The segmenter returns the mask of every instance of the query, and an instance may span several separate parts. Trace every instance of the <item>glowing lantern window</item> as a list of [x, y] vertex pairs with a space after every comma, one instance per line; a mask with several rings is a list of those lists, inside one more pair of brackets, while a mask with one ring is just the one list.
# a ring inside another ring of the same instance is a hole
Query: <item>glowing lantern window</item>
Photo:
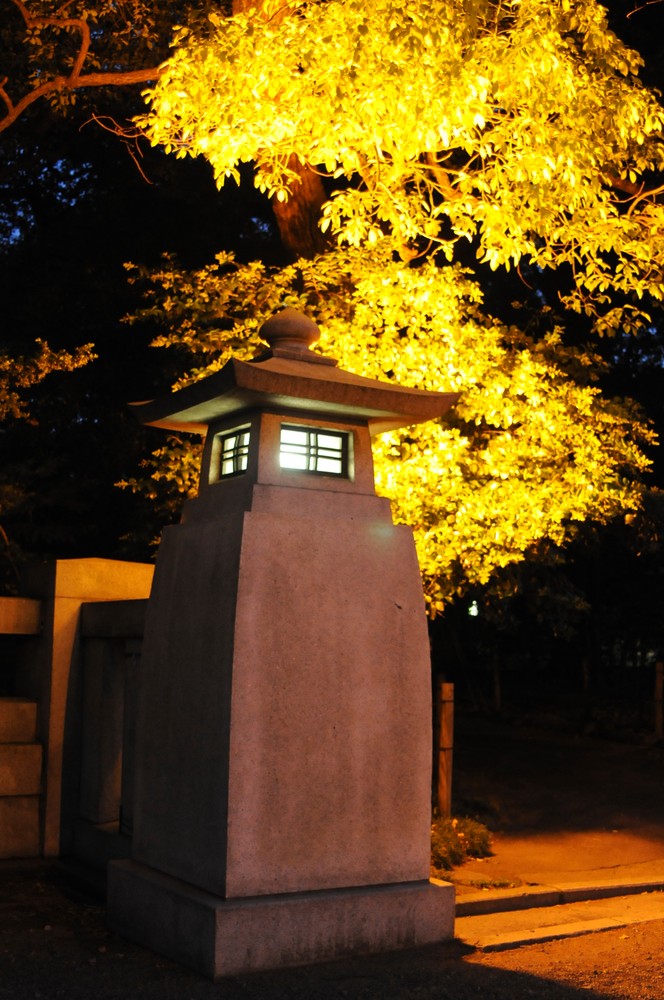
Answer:
[[280, 468], [317, 474], [348, 477], [348, 435], [342, 432], [291, 425], [282, 425], [280, 437]]
[[246, 427], [239, 427], [219, 436], [219, 477], [237, 476], [247, 470], [250, 436], [250, 430]]

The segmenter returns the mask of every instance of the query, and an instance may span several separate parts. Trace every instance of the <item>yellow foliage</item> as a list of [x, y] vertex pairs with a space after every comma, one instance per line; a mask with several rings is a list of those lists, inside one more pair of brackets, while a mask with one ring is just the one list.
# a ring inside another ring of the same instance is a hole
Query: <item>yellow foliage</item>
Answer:
[[538, 343], [482, 314], [480, 289], [460, 267], [402, 263], [426, 247], [438, 246], [450, 262], [460, 241], [472, 241], [479, 260], [491, 268], [568, 266], [574, 284], [565, 305], [591, 316], [598, 334], [637, 327], [647, 316], [644, 303], [664, 297], [664, 210], [652, 181], [664, 166], [664, 109], [638, 79], [640, 59], [608, 30], [604, 9], [593, 0], [326, 0], [302, 0], [267, 18], [261, 5], [230, 18], [213, 15], [207, 28], [181, 29], [159, 82], [146, 95], [150, 107], [139, 122], [151, 140], [181, 155], [205, 155], [219, 184], [239, 176], [239, 164], [253, 161], [256, 186], [280, 202], [290, 197], [293, 156], [328, 176], [330, 195], [319, 221], [340, 249], [271, 274], [256, 264], [237, 269], [228, 256], [193, 276], [166, 267], [152, 278], [156, 297], [148, 312], [164, 324], [163, 345], [177, 341], [192, 350], [190, 380], [223, 363], [231, 351], [252, 353], [260, 324], [280, 306], [293, 305], [317, 319], [322, 331], [321, 347], [353, 372], [424, 388], [462, 391], [461, 401], [447, 420], [384, 436], [375, 445], [377, 487], [390, 498], [397, 518], [413, 525], [431, 613], [469, 586], [486, 583], [497, 569], [519, 560], [542, 538], [562, 545], [585, 518], [603, 522], [640, 506], [639, 478], [649, 465], [641, 447], [653, 441], [652, 432], [630, 405], [604, 399], [592, 382], [595, 357], [565, 348], [559, 329]]
[[78, 348], [72, 353], [65, 351], [54, 351], [44, 341], [36, 340], [37, 351], [32, 357], [20, 356], [16, 358], [0, 352], [0, 420], [13, 419], [30, 420], [30, 407], [23, 394], [26, 390], [42, 381], [47, 375], [53, 372], [73, 370], [86, 364], [95, 357], [90, 344]]
[[[471, 585], [485, 584], [496, 570], [521, 559], [543, 537], [561, 545], [574, 533], [574, 525], [589, 518], [601, 522], [640, 506], [639, 478], [649, 465], [640, 445], [653, 440], [649, 427], [625, 405], [605, 399], [589, 382], [596, 359], [586, 352], [564, 350], [556, 333], [537, 343], [483, 315], [479, 287], [459, 266], [438, 267], [431, 261], [415, 266], [393, 261], [382, 247], [372, 249], [339, 251], [271, 273], [257, 264], [237, 268], [226, 254], [215, 265], [187, 275], [168, 267], [152, 277], [152, 302], [143, 314], [165, 326], [158, 344], [185, 343], [193, 353], [189, 381], [217, 368], [232, 352], [250, 356], [259, 349], [258, 328], [280, 306], [289, 305], [307, 312], [321, 327], [320, 349], [355, 373], [426, 389], [461, 392], [461, 399], [447, 419], [377, 437], [374, 448], [377, 489], [391, 499], [396, 519], [413, 526], [431, 614]], [[159, 477], [179, 480], [179, 487], [194, 487], [193, 475], [183, 474], [183, 451], [179, 445], [175, 460], [162, 450], [157, 464]], [[583, 373], [580, 379], [571, 378], [564, 364]]]
[[449, 252], [457, 240], [477, 239], [479, 259], [494, 268], [515, 266], [524, 257], [541, 267], [572, 266], [576, 284], [568, 304], [597, 318], [598, 333], [610, 332], [622, 317], [602, 310], [600, 297], [610, 288], [660, 301], [663, 296], [664, 208], [651, 186], [664, 164], [664, 109], [636, 77], [641, 60], [608, 30], [604, 9], [594, 0], [472, 0], [332, 0], [303, 2], [284, 8], [284, 16], [266, 19], [259, 8], [227, 19], [214, 14], [207, 30], [181, 29], [161, 79], [147, 94], [150, 108], [140, 121], [150, 139], [181, 155], [204, 155], [212, 164], [218, 183], [239, 178], [239, 164], [254, 161], [256, 186], [281, 201], [287, 198], [294, 178], [286, 165], [293, 154], [323, 173], [353, 182], [336, 188], [323, 210], [322, 226], [340, 242], [362, 247], [390, 237], [398, 247], [420, 240], [439, 241]]

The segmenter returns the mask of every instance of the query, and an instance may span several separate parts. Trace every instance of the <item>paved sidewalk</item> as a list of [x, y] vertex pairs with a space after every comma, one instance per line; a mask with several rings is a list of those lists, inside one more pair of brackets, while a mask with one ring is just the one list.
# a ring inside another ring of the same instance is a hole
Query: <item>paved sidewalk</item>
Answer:
[[577, 882], [564, 882], [551, 878], [545, 883], [481, 892], [457, 894], [455, 936], [459, 942], [482, 951], [501, 950], [628, 926], [639, 922], [664, 919], [664, 862], [648, 865], [649, 874], [634, 878], [626, 874], [608, 879], [593, 877]]
[[625, 822], [621, 829], [591, 828], [577, 831], [535, 832], [526, 835], [507, 833], [494, 835], [492, 844], [493, 856], [485, 859], [472, 860], [454, 870], [458, 898], [483, 891], [492, 894], [502, 889], [537, 887], [574, 883], [657, 881], [664, 879], [664, 823], [641, 825]]

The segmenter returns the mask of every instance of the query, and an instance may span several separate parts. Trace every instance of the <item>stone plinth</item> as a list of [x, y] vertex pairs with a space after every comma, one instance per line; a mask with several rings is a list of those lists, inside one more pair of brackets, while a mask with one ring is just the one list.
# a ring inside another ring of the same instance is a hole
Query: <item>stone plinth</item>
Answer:
[[78, 685], [79, 620], [82, 604], [87, 601], [105, 601], [148, 597], [154, 568], [150, 565], [93, 558], [59, 560], [27, 567], [23, 587], [37, 599], [41, 608], [42, 630], [33, 653], [19, 674], [17, 686], [39, 704], [39, 732], [45, 744], [43, 808], [43, 854], [48, 857], [71, 852], [73, 823], [78, 811], [78, 783], [80, 734], [71, 728], [70, 721], [76, 717], [71, 707], [77, 703]]
[[[254, 485], [250, 510], [212, 513], [208, 496], [200, 519], [193, 500], [183, 525], [167, 530], [162, 541], [146, 623], [139, 696], [133, 865], [110, 865], [108, 913], [112, 928], [216, 977], [234, 970], [305, 961], [358, 950], [384, 950], [445, 939], [452, 934], [453, 888], [429, 887], [431, 728], [430, 675], [427, 628], [411, 529], [392, 524], [388, 502], [376, 496], [336, 493], [328, 503], [324, 493]], [[251, 966], [235, 966], [225, 955], [237, 947], [234, 926], [241, 912], [247, 947], [285, 911], [289, 916], [285, 931], [250, 955]], [[200, 919], [215, 942], [202, 960], [192, 934]], [[413, 906], [401, 905], [404, 891]]]
[[29, 635], [37, 635], [41, 629], [42, 607], [40, 600], [15, 597], [0, 597], [0, 634]]
[[425, 882], [292, 894], [227, 901], [131, 861], [112, 862], [112, 877], [109, 882], [108, 906], [113, 915], [113, 929], [160, 953], [185, 964], [213, 979], [254, 971], [305, 964], [356, 954], [364, 954], [424, 946], [453, 937], [454, 887], [444, 883]]

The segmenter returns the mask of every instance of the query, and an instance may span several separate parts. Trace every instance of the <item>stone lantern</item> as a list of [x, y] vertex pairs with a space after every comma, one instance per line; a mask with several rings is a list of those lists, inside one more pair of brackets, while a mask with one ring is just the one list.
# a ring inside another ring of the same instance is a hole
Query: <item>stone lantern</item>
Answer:
[[108, 909], [110, 925], [125, 935], [213, 977], [441, 941], [453, 935], [453, 886], [429, 882], [431, 798], [431, 680], [425, 608], [411, 529], [392, 523], [389, 501], [375, 494], [370, 435], [439, 417], [454, 403], [457, 395], [410, 389], [353, 375], [310, 349], [319, 329], [307, 318], [289, 308], [266, 322], [260, 334], [271, 347], [250, 363], [231, 359], [222, 370], [168, 397], [136, 406], [142, 421], [164, 429], [195, 431], [206, 434], [199, 495], [186, 503], [181, 524], [164, 531], [148, 608], [138, 699], [133, 850], [131, 861], [114, 861], [109, 868]]

